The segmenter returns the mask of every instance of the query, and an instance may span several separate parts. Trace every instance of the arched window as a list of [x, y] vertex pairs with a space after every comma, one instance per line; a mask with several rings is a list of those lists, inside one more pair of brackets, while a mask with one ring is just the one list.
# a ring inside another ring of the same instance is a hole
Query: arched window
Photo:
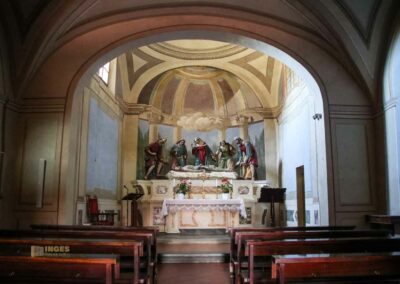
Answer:
[[101, 67], [98, 71], [98, 74], [99, 76], [103, 81], [106, 85], [108, 85], [109, 79], [110, 64], [108, 61], [106, 64]]

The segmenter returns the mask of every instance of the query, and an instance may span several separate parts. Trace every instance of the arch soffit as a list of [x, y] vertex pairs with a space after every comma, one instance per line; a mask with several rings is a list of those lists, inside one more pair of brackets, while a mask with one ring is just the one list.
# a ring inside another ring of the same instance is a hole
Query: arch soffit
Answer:
[[[184, 38], [195, 38], [193, 31], [201, 28], [211, 35], [210, 39], [221, 39], [221, 34], [228, 35], [236, 34], [236, 42], [226, 41], [240, 44], [262, 52], [267, 50], [267, 54], [271, 55], [278, 59], [295, 70], [300, 68], [303, 73], [317, 81], [322, 86], [321, 82], [329, 80], [329, 74], [326, 74], [326, 70], [319, 70], [321, 63], [318, 57], [324, 55], [326, 69], [333, 65], [336, 69], [340, 69], [339, 64], [324, 51], [311, 42], [295, 35], [286, 33], [274, 27], [252, 22], [243, 22], [243, 20], [230, 18], [204, 15], [189, 15], [178, 19], [173, 16], [151, 17], [132, 20], [128, 22], [118, 23], [93, 30], [72, 39], [52, 54], [43, 66], [39, 76], [45, 74], [49, 82], [46, 72], [46, 68], [56, 65], [60, 62], [70, 64], [69, 68], [64, 68], [61, 72], [70, 72], [63, 77], [63, 81], [69, 83], [74, 81], [73, 85], [65, 86], [69, 93], [73, 93], [74, 87], [85, 74], [92, 73], [105, 62], [110, 60], [127, 49], [159, 41]], [[349, 81], [349, 76], [343, 71], [340, 80]], [[352, 82], [354, 90], [362, 95], [356, 84]], [[84, 50], [78, 48], [83, 42], [87, 44]], [[65, 53], [69, 54], [71, 59], [65, 62]], [[368, 105], [368, 99], [362, 98], [363, 103]], [[38, 86], [43, 85], [40, 79], [36, 81]], [[60, 87], [58, 82], [57, 92], [51, 93], [59, 93]], [[209, 30], [219, 30], [219, 32], [210, 32]], [[249, 36], [246, 40], [241, 35]], [[299, 50], [301, 43], [305, 45]], [[312, 59], [315, 54], [320, 55]], [[275, 47], [266, 43], [272, 43]], [[42, 92], [36, 90], [36, 94]], [[35, 88], [31, 88], [34, 93]], [[308, 71], [304, 72], [306, 67]]]

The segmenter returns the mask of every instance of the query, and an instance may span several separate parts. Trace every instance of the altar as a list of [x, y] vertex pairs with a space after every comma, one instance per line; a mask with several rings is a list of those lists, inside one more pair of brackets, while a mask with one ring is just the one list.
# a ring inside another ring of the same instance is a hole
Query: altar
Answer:
[[[139, 202], [139, 209], [143, 217], [143, 226], [157, 226], [161, 232], [178, 233], [180, 229], [186, 229], [225, 228], [233, 226], [252, 226], [261, 223], [266, 205], [256, 203], [262, 187], [270, 183], [265, 180], [257, 180], [257, 181], [237, 179], [236, 173], [230, 172], [212, 171], [202, 170], [200, 171], [170, 171], [167, 179], [139, 180], [138, 183], [144, 188], [144, 195]], [[191, 184], [190, 194], [186, 194], [186, 199], [182, 200], [177, 200], [174, 188], [184, 179], [189, 180]], [[228, 178], [233, 187], [229, 200], [222, 200], [221, 191], [218, 187], [221, 183], [223, 178]]]
[[242, 198], [238, 198], [234, 199], [225, 200], [217, 199], [185, 199], [181, 200], [175, 199], [164, 199], [161, 212], [166, 220], [166, 233], [180, 233], [179, 229], [206, 228], [226, 228], [240, 225], [239, 224], [239, 215], [243, 218], [247, 217], [245, 206]]

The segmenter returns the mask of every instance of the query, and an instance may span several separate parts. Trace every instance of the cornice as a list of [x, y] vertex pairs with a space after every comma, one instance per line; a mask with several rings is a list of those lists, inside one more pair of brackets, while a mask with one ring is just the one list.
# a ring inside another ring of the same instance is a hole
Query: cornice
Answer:
[[152, 108], [151, 106], [143, 104], [132, 103], [126, 102], [121, 99], [118, 99], [118, 102], [121, 109], [124, 114], [131, 115], [139, 115], [148, 111]]
[[220, 48], [201, 50], [202, 49], [197, 50], [187, 49], [178, 47], [164, 42], [165, 43], [160, 43], [152, 44], [148, 45], [149, 48], [161, 54], [180, 59], [189, 60], [207, 60], [218, 59], [232, 56], [241, 52], [242, 52], [248, 49], [244, 47], [231, 44], [228, 44]]
[[367, 106], [347, 105], [329, 105], [329, 114], [331, 118], [342, 119], [373, 119], [375, 116], [375, 112], [373, 107], [371, 106]]

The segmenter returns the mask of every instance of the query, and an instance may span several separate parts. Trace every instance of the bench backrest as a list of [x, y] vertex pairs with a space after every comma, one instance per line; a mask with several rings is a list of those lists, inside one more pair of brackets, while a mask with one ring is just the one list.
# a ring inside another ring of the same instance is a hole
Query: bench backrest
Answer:
[[245, 256], [248, 256], [249, 279], [251, 284], [254, 277], [254, 258], [257, 256], [266, 256], [292, 254], [328, 253], [368, 252], [385, 252], [400, 251], [400, 238], [339, 238], [335, 239], [312, 239], [290, 240], [268, 241], [257, 241], [251, 240], [246, 242]]
[[123, 256], [128, 256], [133, 257], [132, 262], [132, 267], [134, 272], [133, 277], [134, 283], [139, 283], [139, 259], [142, 254], [143, 256], [143, 247], [141, 242], [133, 241], [103, 240], [97, 240], [55, 239], [43, 239], [23, 237], [17, 238], [8, 238], [2, 237], [0, 240], [0, 253], [8, 255], [25, 255], [31, 252], [32, 246], [39, 246], [44, 248], [44, 253], [46, 253], [46, 249], [51, 247], [52, 248], [57, 247], [59, 251], [71, 254], [117, 254]]
[[231, 252], [231, 261], [236, 261], [240, 262], [240, 258], [241, 258], [243, 254], [244, 246], [245, 242], [249, 240], [272, 240], [295, 239], [325, 238], [343, 238], [366, 237], [387, 237], [390, 235], [390, 231], [367, 230], [346, 230], [342, 231], [336, 230], [330, 231], [284, 231], [262, 232], [237, 232], [235, 236], [235, 243]]

